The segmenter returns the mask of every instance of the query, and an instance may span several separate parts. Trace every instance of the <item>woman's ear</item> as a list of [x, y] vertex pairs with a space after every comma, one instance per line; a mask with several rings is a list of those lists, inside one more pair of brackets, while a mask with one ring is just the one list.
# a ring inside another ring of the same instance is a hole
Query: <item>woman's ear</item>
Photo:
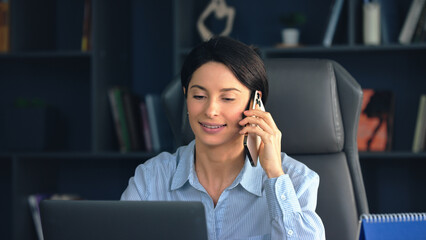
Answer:
[[183, 93], [186, 98], [186, 88], [184, 87], [182, 87]]

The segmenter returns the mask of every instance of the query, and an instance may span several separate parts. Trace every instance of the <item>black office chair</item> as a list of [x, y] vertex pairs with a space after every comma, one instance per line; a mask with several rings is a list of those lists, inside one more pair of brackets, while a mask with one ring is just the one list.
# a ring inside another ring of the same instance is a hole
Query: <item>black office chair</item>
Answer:
[[[296, 159], [304, 163], [319, 174], [320, 178], [317, 207], [317, 212], [324, 221], [327, 240], [354, 240], [357, 234], [359, 216], [369, 211], [359, 161], [356, 138], [359, 117], [361, 109], [362, 93], [361, 88], [352, 76], [338, 63], [328, 60], [304, 59], [272, 59], [265, 62], [269, 79], [270, 89], [266, 110], [270, 112], [282, 133], [282, 150]], [[163, 93], [164, 104], [175, 136], [177, 145], [187, 144], [194, 138], [186, 117], [186, 109], [179, 80], [174, 80]]]

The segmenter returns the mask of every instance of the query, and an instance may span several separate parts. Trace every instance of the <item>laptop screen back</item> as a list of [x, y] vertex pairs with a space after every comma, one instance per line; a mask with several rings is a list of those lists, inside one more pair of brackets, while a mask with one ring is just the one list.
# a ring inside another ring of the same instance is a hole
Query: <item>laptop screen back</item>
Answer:
[[193, 240], [207, 239], [206, 221], [204, 207], [201, 202], [173, 202], [139, 201], [94, 201], [80, 200], [76, 201], [52, 200], [46, 200], [41, 202], [40, 207], [44, 240], [62, 240], [73, 239], [86, 240], [101, 239], [105, 240], [120, 239], [132, 240], [135, 239], [180, 239]]

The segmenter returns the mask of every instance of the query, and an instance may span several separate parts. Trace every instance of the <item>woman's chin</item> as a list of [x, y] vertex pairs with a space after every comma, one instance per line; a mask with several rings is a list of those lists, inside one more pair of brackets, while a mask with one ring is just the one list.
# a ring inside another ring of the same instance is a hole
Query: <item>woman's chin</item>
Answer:
[[241, 143], [242, 145], [242, 136], [238, 134], [238, 136], [231, 137], [217, 136], [200, 136], [196, 137], [196, 141], [207, 146], [214, 147], [218, 147], [223, 146], [225, 145], [229, 147], [230, 146], [233, 144], [237, 143]]

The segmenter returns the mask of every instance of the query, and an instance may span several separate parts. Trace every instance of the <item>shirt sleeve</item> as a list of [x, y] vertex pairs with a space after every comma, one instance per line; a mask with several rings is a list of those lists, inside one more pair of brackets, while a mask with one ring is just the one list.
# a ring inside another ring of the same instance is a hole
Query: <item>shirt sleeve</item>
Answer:
[[323, 223], [315, 211], [317, 199], [317, 194], [319, 183], [319, 176], [314, 172], [309, 169], [307, 173], [294, 174], [294, 179], [290, 178], [290, 175], [286, 174], [279, 177], [265, 180], [264, 185], [269, 209], [269, 213], [272, 220], [272, 229], [271, 235], [272, 239], [325, 239], [325, 235]]
[[152, 178], [150, 173], [153, 172], [148, 170], [147, 171], [148, 166], [144, 164], [142, 164], [137, 167], [135, 171], [135, 175], [129, 179], [129, 182], [127, 187], [121, 196], [121, 200], [145, 200], [148, 198], [149, 194], [149, 189], [150, 183]]

